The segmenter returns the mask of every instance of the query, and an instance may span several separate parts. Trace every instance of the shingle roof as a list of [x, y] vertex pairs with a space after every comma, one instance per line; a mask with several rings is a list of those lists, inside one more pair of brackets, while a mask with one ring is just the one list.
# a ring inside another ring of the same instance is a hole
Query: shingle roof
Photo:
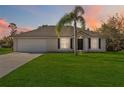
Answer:
[[[18, 34], [12, 37], [57, 37], [56, 32], [55, 28], [56, 30], [55, 26], [44, 26], [40, 27], [31, 31]], [[60, 36], [70, 37], [73, 36], [73, 27], [63, 27], [62, 32], [61, 30], [61, 35]], [[100, 36], [100, 34], [92, 31], [81, 31], [81, 29], [78, 29], [78, 35], [91, 36]]]

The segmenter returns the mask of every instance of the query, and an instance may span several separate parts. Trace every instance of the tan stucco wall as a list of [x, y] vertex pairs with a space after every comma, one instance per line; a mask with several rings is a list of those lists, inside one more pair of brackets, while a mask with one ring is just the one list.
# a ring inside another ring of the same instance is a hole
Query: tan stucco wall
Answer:
[[[58, 49], [58, 39], [56, 38], [35, 38], [31, 37], [33, 38], [29, 37], [32, 39], [42, 39], [46, 40], [46, 52], [57, 52], [70, 51], [74, 51], [72, 49], [62, 50], [63, 49]], [[88, 49], [88, 38], [83, 38], [83, 42], [84, 42], [83, 46], [84, 50], [82, 51], [106, 51], [106, 40], [102, 38], [101, 39], [101, 49], [93, 50], [92, 49]], [[18, 40], [21, 39], [25, 40], [26, 39], [30, 39], [25, 37], [25, 38], [20, 37], [22, 38], [14, 38], [14, 47], [13, 45], [14, 51], [17, 51], [18, 45]], [[68, 37], [69, 39], [71, 38], [69, 37]]]
[[[93, 50], [95, 49], [89, 49], [88, 46], [88, 38], [85, 38], [84, 41], [84, 48], [85, 46], [84, 51], [90, 52], [91, 51], [102, 52], [106, 51], [106, 40], [103, 38], [101, 38], [101, 49], [98, 49], [100, 48]], [[97, 37], [96, 36], [96, 38], [97, 38]], [[92, 38], [91, 37], [91, 39], [92, 39]]]
[[[20, 46], [23, 44], [17, 44], [21, 42], [18, 41], [22, 40], [23, 40], [23, 41], [28, 39], [32, 40], [32, 45], [36, 39], [38, 43], [39, 42], [38, 46], [39, 45], [40, 47], [41, 42], [40, 44], [39, 40], [45, 40], [46, 42], [46, 52], [56, 52], [69, 51], [73, 51], [70, 49], [65, 50], [59, 49], [58, 48], [58, 39], [56, 38], [29, 38], [23, 37], [25, 38], [20, 37], [22, 38], [14, 38], [14, 47], [13, 45], [14, 51], [22, 52], [21, 51], [23, 52], [27, 52], [25, 51], [26, 50], [22, 51], [22, 49], [20, 49]], [[31, 42], [27, 42], [25, 43], [30, 45]], [[23, 46], [25, 44], [24, 42]], [[30, 48], [32, 47], [30, 46], [29, 46]], [[32, 51], [33, 53], [33, 48]], [[68, 38], [68, 37], [67, 36], [67, 38]], [[69, 39], [70, 39], [70, 38], [69, 37]], [[69, 42], [69, 44], [70, 44], [70, 43]], [[30, 49], [29, 48], [29, 50], [30, 50]]]
[[[62, 49], [58, 49], [58, 39], [56, 38], [49, 38], [51, 39], [46, 39], [47, 41], [47, 51], [50, 52], [61, 52], [66, 51], [64, 52], [68, 51], [72, 51], [72, 49], [68, 49], [64, 50]], [[65, 37], [68, 38], [70, 41], [70, 37]], [[70, 44], [70, 43], [69, 42], [69, 44]]]
[[58, 49], [57, 45], [58, 47], [57, 40], [58, 39], [46, 39], [47, 41], [47, 51], [53, 52], [51, 51], [57, 51]]
[[17, 38], [13, 38], [13, 51], [14, 51], [18, 50], [16, 49], [17, 45]]

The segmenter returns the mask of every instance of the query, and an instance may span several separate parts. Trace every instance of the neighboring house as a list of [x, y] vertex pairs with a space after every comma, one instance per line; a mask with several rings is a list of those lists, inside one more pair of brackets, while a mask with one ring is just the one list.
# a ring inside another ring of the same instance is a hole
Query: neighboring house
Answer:
[[[21, 52], [58, 52], [73, 51], [73, 46], [74, 48], [73, 41], [73, 27], [65, 27], [63, 28], [61, 33], [60, 38], [57, 37], [55, 29], [56, 29], [55, 26], [42, 26], [37, 29], [27, 32], [15, 35], [14, 38], [14, 51]], [[104, 38], [98, 33], [91, 31], [81, 31], [81, 29], [78, 29], [78, 40], [77, 38], [78, 44], [78, 50], [87, 51], [106, 51], [106, 43]]]

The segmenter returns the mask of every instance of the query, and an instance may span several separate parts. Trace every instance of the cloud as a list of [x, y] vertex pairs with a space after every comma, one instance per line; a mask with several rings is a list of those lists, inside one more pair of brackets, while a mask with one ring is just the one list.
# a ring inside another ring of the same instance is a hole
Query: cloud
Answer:
[[0, 18], [0, 26], [8, 27], [9, 23], [4, 19]]
[[8, 27], [9, 23], [4, 19], [0, 18], [0, 38], [1, 38], [9, 34], [8, 30], [10, 29]]
[[86, 21], [87, 26], [91, 29], [93, 30], [94, 29], [101, 26], [100, 18], [99, 17], [102, 11], [103, 7], [101, 6], [97, 6], [99, 5], [95, 6], [97, 5], [93, 6], [87, 6], [85, 10], [85, 14], [84, 17]]
[[19, 31], [17, 33], [23, 32], [27, 32], [33, 30], [33, 28], [31, 27], [18, 27], [17, 31]]
[[[10, 34], [10, 29], [8, 28], [9, 22], [8, 22], [4, 19], [0, 18], [0, 39], [4, 37], [5, 36], [11, 35]], [[30, 31], [34, 28], [30, 27], [18, 27], [17, 32], [17, 33]]]

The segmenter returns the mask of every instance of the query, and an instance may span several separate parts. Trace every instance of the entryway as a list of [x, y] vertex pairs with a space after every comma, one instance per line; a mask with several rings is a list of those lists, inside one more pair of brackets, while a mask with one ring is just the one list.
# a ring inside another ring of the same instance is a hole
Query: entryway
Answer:
[[83, 50], [83, 39], [78, 39], [78, 50]]

